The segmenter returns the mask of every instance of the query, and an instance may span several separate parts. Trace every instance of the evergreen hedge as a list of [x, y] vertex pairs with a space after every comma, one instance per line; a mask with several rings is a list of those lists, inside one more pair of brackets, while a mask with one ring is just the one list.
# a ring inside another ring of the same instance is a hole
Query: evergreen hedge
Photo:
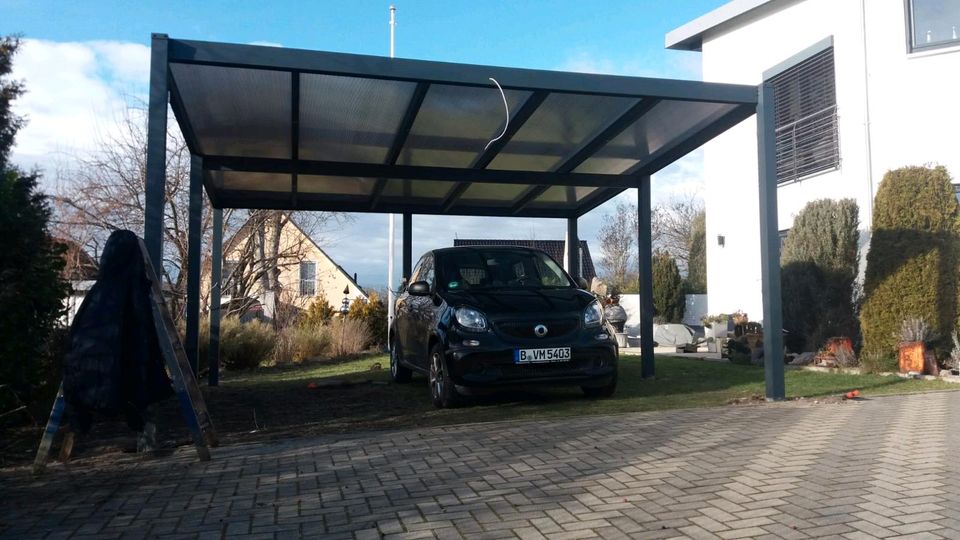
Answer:
[[707, 292], [706, 264], [706, 244], [705, 211], [700, 211], [694, 218], [690, 226], [690, 234], [688, 242], [689, 253], [688, 258], [688, 273], [686, 283], [687, 292], [691, 294], [703, 294]]
[[685, 306], [685, 300], [683, 282], [674, 258], [664, 252], [658, 252], [653, 255], [652, 264], [652, 278], [653, 300], [655, 315], [664, 322], [675, 323], [681, 322]]
[[936, 337], [934, 344], [941, 355], [948, 351], [957, 319], [958, 240], [960, 236], [958, 224], [958, 204], [949, 173], [944, 167], [907, 167], [887, 172], [875, 197], [871, 244], [868, 254], [861, 321], [866, 353], [880, 355], [893, 353], [899, 340], [897, 332], [904, 318], [922, 318], [933, 327]]
[[795, 218], [793, 226], [784, 243], [781, 256], [781, 288], [784, 327], [788, 332], [787, 347], [795, 351], [815, 351], [831, 336], [845, 336], [856, 340], [859, 334], [855, 297], [855, 287], [858, 265], [859, 208], [853, 199], [834, 200], [822, 199], [808, 203]]

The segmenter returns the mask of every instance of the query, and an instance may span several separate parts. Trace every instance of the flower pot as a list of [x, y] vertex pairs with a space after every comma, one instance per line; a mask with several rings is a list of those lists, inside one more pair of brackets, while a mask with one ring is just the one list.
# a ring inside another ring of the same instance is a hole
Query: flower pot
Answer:
[[924, 359], [925, 347], [923, 342], [901, 342], [898, 347], [899, 370], [901, 373], [914, 372], [923, 373], [925, 361]]
[[931, 375], [938, 376], [940, 371], [939, 366], [937, 362], [933, 350], [926, 350], [924, 356], [924, 373]]

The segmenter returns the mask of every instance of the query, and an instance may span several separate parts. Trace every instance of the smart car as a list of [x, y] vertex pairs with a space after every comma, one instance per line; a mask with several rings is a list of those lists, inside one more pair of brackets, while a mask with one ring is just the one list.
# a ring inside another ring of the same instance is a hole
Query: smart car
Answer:
[[541, 384], [578, 384], [588, 397], [612, 396], [617, 384], [618, 349], [612, 329], [605, 321], [601, 305], [592, 294], [582, 289], [548, 254], [540, 250], [518, 247], [456, 247], [432, 250], [422, 256], [395, 302], [395, 320], [390, 332], [390, 369], [394, 382], [409, 382], [414, 371], [427, 375], [434, 405], [441, 408], [461, 405], [464, 396], [507, 386]]

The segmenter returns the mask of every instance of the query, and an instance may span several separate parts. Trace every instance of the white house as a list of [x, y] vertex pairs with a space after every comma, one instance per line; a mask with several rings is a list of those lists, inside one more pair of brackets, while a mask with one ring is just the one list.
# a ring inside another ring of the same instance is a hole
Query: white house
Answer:
[[[867, 247], [873, 197], [885, 171], [909, 165], [944, 164], [956, 180], [960, 171], [960, 0], [734, 0], [666, 34], [666, 48], [701, 52], [703, 81], [748, 84], [770, 83], [776, 90], [779, 229], [785, 234], [790, 229], [795, 215], [807, 202], [821, 198], [855, 198], [860, 206], [863, 247]], [[706, 144], [704, 153], [709, 309], [712, 314], [743, 309], [756, 320], [762, 311], [757, 164], [757, 133], [755, 116]]]

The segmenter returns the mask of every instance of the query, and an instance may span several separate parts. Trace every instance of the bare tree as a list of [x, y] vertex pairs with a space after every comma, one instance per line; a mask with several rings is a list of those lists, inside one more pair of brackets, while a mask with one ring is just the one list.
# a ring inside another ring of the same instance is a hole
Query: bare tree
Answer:
[[660, 204], [652, 210], [653, 229], [655, 238], [654, 243], [655, 247], [670, 254], [676, 261], [682, 275], [686, 275], [689, 262], [691, 229], [696, 219], [704, 210], [703, 201], [693, 194], [675, 196]]
[[612, 213], [604, 216], [604, 222], [599, 231], [598, 236], [601, 253], [600, 263], [604, 278], [610, 284], [621, 287], [625, 286], [632, 275], [636, 275], [636, 268], [638, 223], [637, 206], [620, 202]]
[[[147, 134], [146, 111], [143, 107], [130, 107], [112, 130], [97, 141], [96, 150], [75, 157], [75, 167], [58, 173], [58, 183], [54, 199], [56, 212], [55, 235], [75, 242], [97, 258], [106, 239], [113, 230], [128, 229], [141, 234], [144, 226]], [[182, 315], [185, 302], [187, 273], [190, 152], [179, 132], [171, 128], [167, 140], [167, 170], [164, 221], [163, 279], [170, 293], [171, 311], [177, 319]], [[238, 211], [226, 209], [223, 214], [225, 247], [236, 241], [233, 236], [247, 237], [250, 231], [257, 231], [260, 241], [252, 243], [253, 250], [245, 265], [251, 274], [233, 272], [233, 279], [248, 282], [261, 281], [266, 291], [279, 291], [276, 265], [283, 257], [285, 249], [297, 250], [298, 246], [280, 246], [280, 230], [290, 218], [290, 214], [276, 211]], [[298, 222], [306, 235], [317, 234], [326, 226], [344, 219], [344, 214], [315, 212], [299, 214]], [[212, 227], [212, 207], [205, 200], [201, 221], [202, 255], [201, 268], [209, 275], [210, 261], [208, 244]], [[207, 305], [207, 298], [202, 298], [202, 305]]]

